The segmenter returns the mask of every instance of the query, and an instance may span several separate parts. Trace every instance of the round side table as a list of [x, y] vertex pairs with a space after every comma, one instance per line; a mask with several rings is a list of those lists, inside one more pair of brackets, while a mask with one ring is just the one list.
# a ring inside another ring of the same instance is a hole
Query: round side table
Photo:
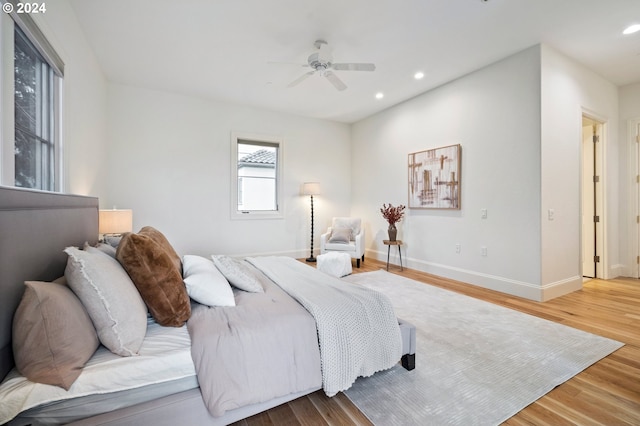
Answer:
[[388, 246], [388, 252], [386, 269], [388, 272], [389, 268], [389, 262], [390, 250], [391, 246], [397, 246], [398, 248], [400, 263], [400, 270], [403, 271], [402, 258], [401, 249], [402, 241], [400, 240], [390, 241], [392, 240], [383, 240], [383, 244]]

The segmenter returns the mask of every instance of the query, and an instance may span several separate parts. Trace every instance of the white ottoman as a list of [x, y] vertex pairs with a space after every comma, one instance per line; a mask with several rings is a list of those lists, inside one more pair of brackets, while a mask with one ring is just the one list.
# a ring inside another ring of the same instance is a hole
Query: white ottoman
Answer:
[[329, 253], [322, 254], [317, 257], [317, 269], [335, 277], [342, 277], [352, 273], [352, 264], [350, 255], [346, 253], [334, 252], [327, 252]]

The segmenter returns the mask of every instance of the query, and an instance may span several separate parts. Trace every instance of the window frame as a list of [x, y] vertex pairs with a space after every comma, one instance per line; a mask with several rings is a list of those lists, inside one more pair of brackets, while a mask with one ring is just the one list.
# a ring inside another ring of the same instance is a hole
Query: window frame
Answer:
[[[46, 187], [39, 185], [34, 188], [24, 187], [19, 188], [38, 190], [50, 192], [63, 192], [64, 188], [62, 128], [63, 124], [63, 95], [64, 63], [30, 15], [26, 14], [18, 14], [14, 11], [10, 14], [4, 13], [0, 15], [0, 33], [2, 34], [0, 46], [0, 97], [3, 101], [0, 105], [0, 127], [3, 131], [0, 135], [0, 185], [16, 187], [15, 147], [16, 135], [15, 98], [15, 65], [14, 60], [16, 40], [15, 35], [18, 28], [35, 50], [40, 60], [47, 64], [49, 70], [53, 75], [50, 94], [51, 98], [46, 106], [52, 113], [49, 118], [52, 129], [49, 142], [53, 151], [45, 168], [50, 171], [49, 175], [52, 182]], [[15, 5], [15, 1], [0, 0], [0, 4], [11, 3]]]
[[[282, 184], [284, 149], [284, 139], [276, 136], [237, 132], [232, 132], [231, 137], [231, 189], [230, 214], [232, 219], [243, 220], [266, 219], [280, 219], [284, 218], [284, 212]], [[277, 146], [276, 165], [276, 181], [275, 185], [276, 197], [276, 209], [272, 211], [256, 210], [239, 210], [238, 206], [240, 190], [238, 186], [239, 179], [238, 168], [238, 145], [242, 143], [254, 143], [257, 145]]]

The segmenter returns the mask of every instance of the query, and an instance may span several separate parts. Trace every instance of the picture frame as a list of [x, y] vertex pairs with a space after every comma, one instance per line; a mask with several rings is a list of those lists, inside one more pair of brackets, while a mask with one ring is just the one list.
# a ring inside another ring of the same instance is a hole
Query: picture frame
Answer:
[[461, 144], [456, 144], [412, 153], [408, 154], [408, 207], [415, 209], [448, 209], [459, 210], [461, 206]]

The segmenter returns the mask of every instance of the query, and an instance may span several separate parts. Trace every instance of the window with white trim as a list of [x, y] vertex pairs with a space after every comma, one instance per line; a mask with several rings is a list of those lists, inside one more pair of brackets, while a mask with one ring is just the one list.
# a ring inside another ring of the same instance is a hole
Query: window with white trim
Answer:
[[1, 17], [0, 28], [4, 39], [1, 45], [0, 71], [3, 103], [1, 118], [4, 129], [1, 136], [2, 154], [2, 185], [30, 188], [48, 191], [62, 191], [61, 172], [61, 89], [64, 65], [35, 23], [29, 15], [12, 13]]
[[235, 133], [232, 136], [232, 176], [231, 180], [233, 187], [231, 191], [232, 197], [232, 218], [281, 218], [281, 194], [282, 142], [280, 138], [258, 135], [239, 134]]

